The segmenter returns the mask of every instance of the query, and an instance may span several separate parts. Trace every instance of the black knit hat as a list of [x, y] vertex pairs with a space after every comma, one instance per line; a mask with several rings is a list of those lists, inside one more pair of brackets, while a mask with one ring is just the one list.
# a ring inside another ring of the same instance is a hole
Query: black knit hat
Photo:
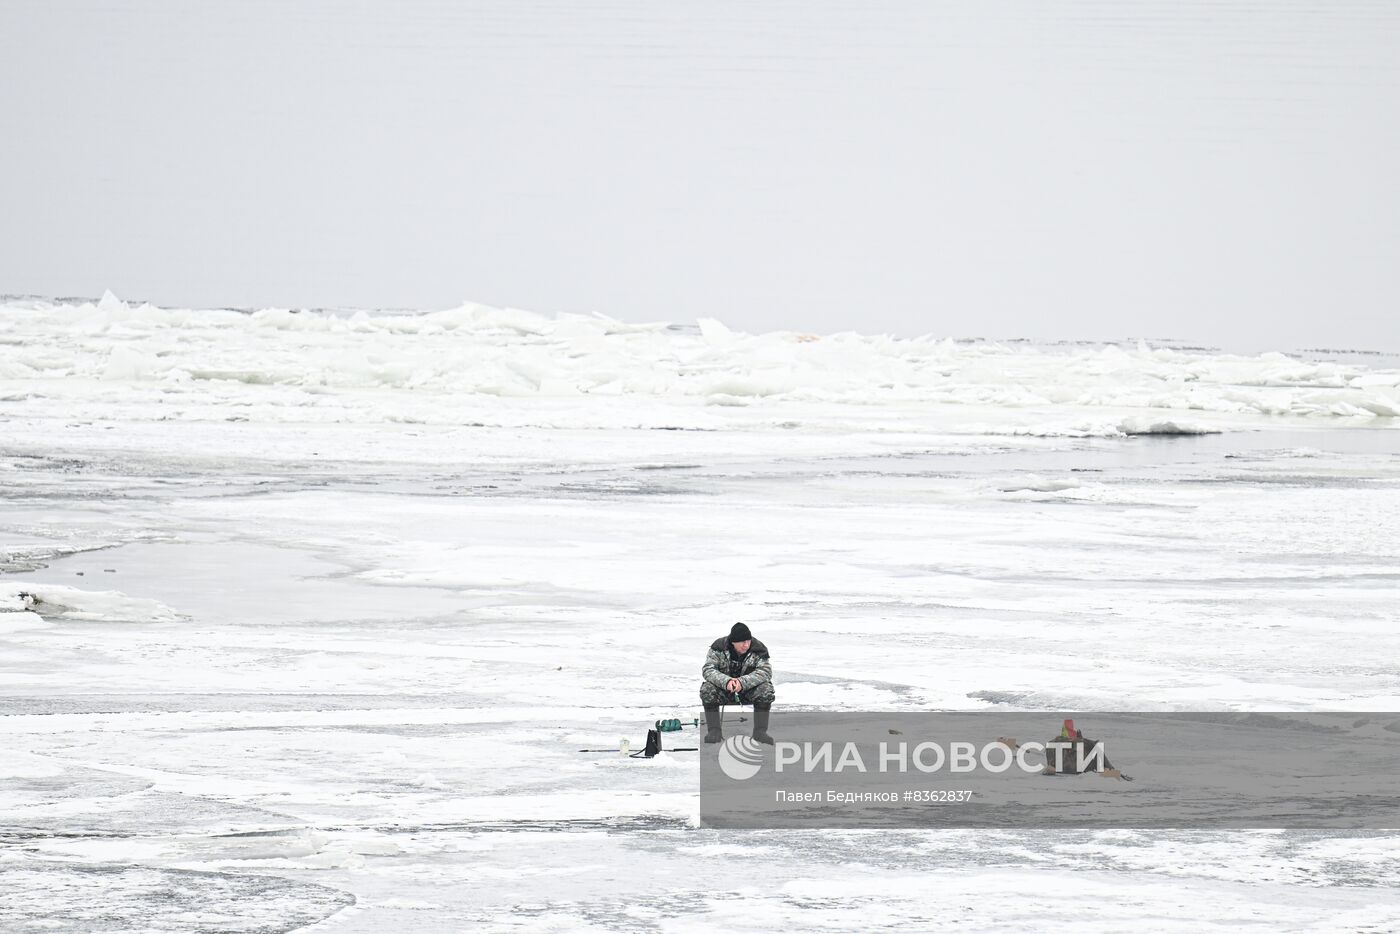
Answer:
[[730, 643], [744, 642], [752, 639], [752, 635], [747, 625], [742, 622], [737, 622], [732, 626], [728, 639]]

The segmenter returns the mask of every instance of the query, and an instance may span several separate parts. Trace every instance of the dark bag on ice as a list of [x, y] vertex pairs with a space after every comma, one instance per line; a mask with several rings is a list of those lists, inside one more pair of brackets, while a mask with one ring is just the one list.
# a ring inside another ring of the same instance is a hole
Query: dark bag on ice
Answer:
[[662, 751], [660, 732], [655, 729], [650, 729], [648, 733], [645, 747], [643, 751], [643, 756], [647, 758], [653, 757]]

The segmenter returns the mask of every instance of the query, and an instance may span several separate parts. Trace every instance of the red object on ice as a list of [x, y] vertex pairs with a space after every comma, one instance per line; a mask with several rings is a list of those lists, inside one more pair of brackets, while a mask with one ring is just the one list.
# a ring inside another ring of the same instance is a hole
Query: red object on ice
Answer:
[[1065, 719], [1063, 722], [1063, 728], [1069, 738], [1074, 738], [1076, 734], [1076, 730], [1072, 719]]

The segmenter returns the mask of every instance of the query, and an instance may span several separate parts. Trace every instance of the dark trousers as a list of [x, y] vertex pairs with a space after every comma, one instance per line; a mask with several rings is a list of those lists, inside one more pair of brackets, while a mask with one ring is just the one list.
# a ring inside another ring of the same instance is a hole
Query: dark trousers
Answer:
[[771, 682], [765, 682], [739, 692], [739, 700], [735, 700], [734, 694], [705, 681], [700, 688], [700, 698], [704, 707], [712, 708], [735, 703], [751, 704], [757, 709], [765, 709], [771, 706], [775, 699], [775, 692]]

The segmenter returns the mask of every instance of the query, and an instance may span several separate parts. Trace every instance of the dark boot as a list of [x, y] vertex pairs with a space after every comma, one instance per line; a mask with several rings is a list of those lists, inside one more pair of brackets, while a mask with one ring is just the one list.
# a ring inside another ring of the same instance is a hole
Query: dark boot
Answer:
[[705, 707], [704, 712], [707, 731], [704, 738], [704, 743], [718, 743], [722, 741], [721, 712], [718, 707]]
[[773, 745], [775, 740], [767, 732], [771, 709], [754, 707], [754, 724], [751, 738], [762, 744]]

